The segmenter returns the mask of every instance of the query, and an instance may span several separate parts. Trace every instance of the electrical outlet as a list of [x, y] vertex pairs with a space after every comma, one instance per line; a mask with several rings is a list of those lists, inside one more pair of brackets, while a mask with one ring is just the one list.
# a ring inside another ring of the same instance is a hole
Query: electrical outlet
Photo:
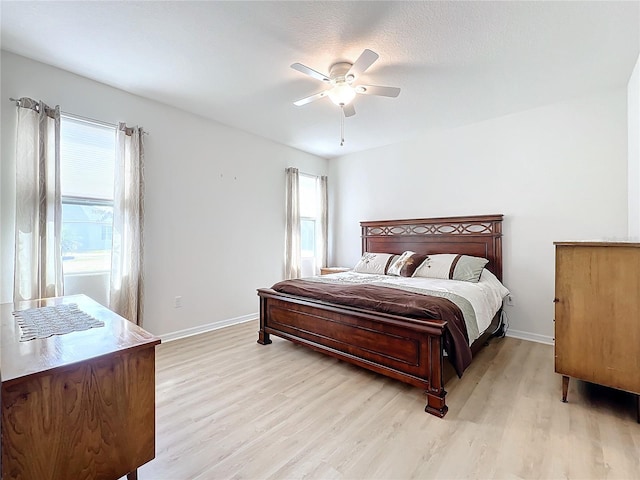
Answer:
[[506, 297], [505, 302], [505, 304], [508, 306], [514, 306], [514, 299], [512, 294], [510, 294]]
[[176, 296], [174, 300], [174, 308], [181, 308], [182, 306], [182, 296]]

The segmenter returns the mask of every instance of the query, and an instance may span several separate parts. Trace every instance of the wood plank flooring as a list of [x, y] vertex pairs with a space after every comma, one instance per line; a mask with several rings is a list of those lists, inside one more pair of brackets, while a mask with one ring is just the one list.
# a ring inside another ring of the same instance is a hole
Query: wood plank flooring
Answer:
[[347, 364], [273, 336], [271, 346], [257, 345], [257, 320], [161, 345], [157, 348], [157, 429], [156, 458], [138, 471], [140, 480], [274, 479], [489, 479], [628, 479], [640, 477], [640, 425], [636, 423], [634, 396], [571, 379], [568, 404], [561, 403], [561, 377], [553, 372], [553, 347], [510, 338], [495, 339], [480, 352], [461, 380], [454, 376], [446, 384], [449, 413], [441, 420], [424, 412], [425, 396], [421, 390]]

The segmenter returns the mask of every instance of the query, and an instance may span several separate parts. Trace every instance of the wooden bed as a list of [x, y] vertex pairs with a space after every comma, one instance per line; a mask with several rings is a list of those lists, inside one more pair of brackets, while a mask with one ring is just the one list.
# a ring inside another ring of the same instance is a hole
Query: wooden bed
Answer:
[[[426, 412], [443, 418], [448, 409], [445, 401], [444, 378], [443, 334], [446, 322], [441, 320], [419, 320], [324, 302], [277, 292], [271, 289], [259, 289], [260, 305], [260, 326], [258, 344], [269, 344], [271, 334], [281, 337], [359, 366], [424, 389], [427, 396]], [[401, 254], [407, 250], [425, 254], [455, 253], [488, 258], [487, 268], [502, 281], [502, 215], [477, 216], [361, 222], [362, 236], [362, 252]], [[499, 325], [499, 311], [491, 326], [472, 346], [472, 352], [477, 352]]]

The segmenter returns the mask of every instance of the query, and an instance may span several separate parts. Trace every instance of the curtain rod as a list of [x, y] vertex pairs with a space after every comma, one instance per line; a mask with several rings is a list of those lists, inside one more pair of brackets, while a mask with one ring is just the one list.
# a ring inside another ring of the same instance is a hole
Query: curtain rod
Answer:
[[[64, 111], [60, 113], [70, 117], [74, 117], [80, 119], [92, 122], [101, 125], [116, 128], [118, 127], [118, 125], [84, 116], [79, 115]], [[10, 97], [9, 100], [19, 104], [19, 100], [12, 97]], [[142, 135], [149, 135], [149, 133], [142, 128]]]

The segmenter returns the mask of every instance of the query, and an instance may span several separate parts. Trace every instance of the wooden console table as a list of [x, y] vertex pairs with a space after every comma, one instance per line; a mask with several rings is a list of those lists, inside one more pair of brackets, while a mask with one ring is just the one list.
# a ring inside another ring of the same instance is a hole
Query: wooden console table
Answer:
[[1, 479], [76, 480], [91, 479], [114, 480], [126, 475], [129, 480], [137, 479], [137, 468], [155, 457], [155, 346], [160, 343], [159, 339], [83, 295], [76, 295], [21, 303], [17, 310], [63, 304], [76, 303], [81, 310], [104, 322], [106, 326], [23, 342], [19, 341], [20, 330], [12, 314], [14, 304], [0, 305], [1, 327], [1, 420], [2, 434]]

